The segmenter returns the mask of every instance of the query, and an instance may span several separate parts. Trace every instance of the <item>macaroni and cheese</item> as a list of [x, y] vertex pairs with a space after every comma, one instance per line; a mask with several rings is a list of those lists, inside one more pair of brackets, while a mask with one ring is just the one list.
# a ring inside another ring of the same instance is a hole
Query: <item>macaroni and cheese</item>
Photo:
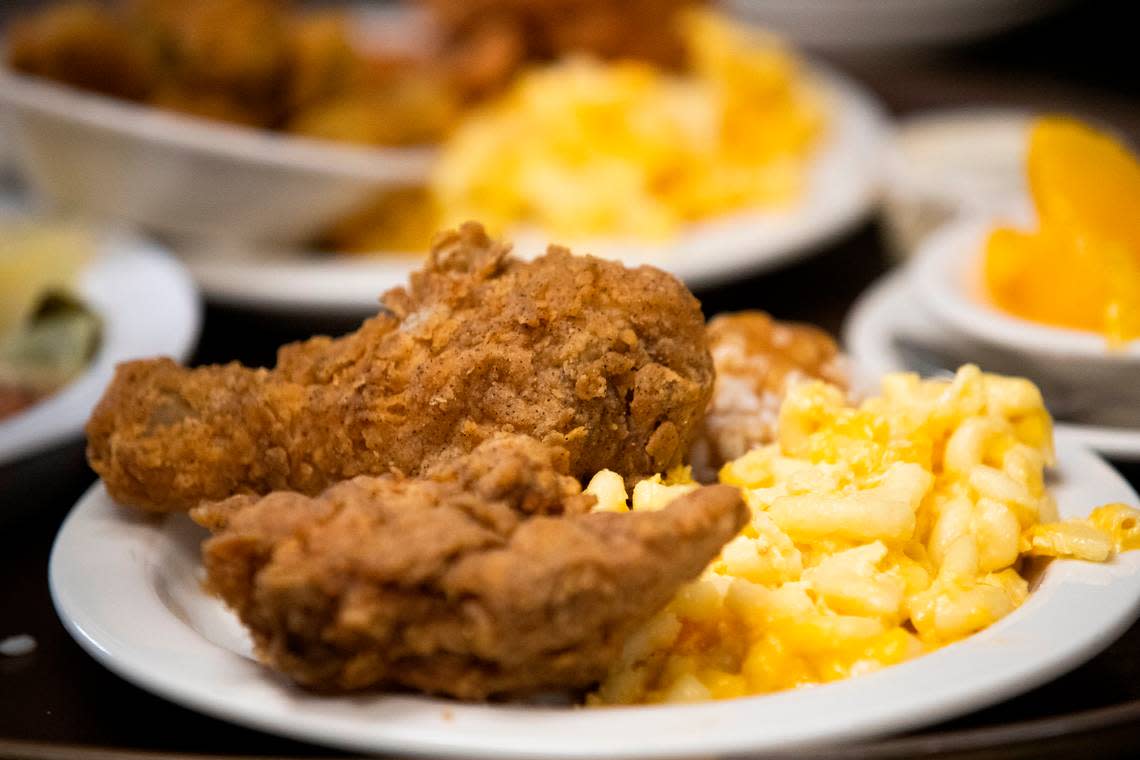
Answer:
[[[1044, 480], [1044, 468], [1053, 461], [1051, 421], [1036, 387], [1027, 380], [990, 375], [965, 365], [952, 380], [922, 380], [911, 374], [888, 375], [880, 396], [853, 407], [835, 387], [817, 381], [793, 388], [780, 410], [777, 442], [754, 450], [723, 467], [720, 481], [741, 487], [754, 516], [743, 532], [725, 546], [719, 558], [627, 643], [621, 659], [590, 700], [595, 704], [690, 701], [751, 695], [836, 680], [901, 662], [972, 634], [1015, 610], [1029, 595], [1023, 556], [1069, 557], [1102, 562], [1116, 552], [1140, 546], [1140, 511], [1120, 504], [1101, 506], [1086, 520], [1060, 521]], [[586, 489], [598, 499], [596, 510], [656, 510], [694, 486], [685, 468], [636, 484], [628, 504], [620, 476], [599, 472]]]

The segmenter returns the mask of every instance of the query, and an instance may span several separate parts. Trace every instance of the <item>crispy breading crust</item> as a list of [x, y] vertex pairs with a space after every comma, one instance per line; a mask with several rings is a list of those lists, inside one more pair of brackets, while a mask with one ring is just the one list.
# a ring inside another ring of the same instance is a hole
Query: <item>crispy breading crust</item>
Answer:
[[477, 224], [438, 237], [425, 270], [412, 275], [411, 286], [390, 291], [382, 298], [386, 310], [343, 339], [317, 338], [282, 348], [276, 370], [250, 370], [235, 364], [186, 370], [164, 359], [122, 364], [88, 424], [88, 459], [115, 499], [124, 504], [159, 511], [181, 510], [236, 494], [292, 490], [312, 495], [343, 479], [395, 470], [411, 475], [464, 453], [501, 431], [525, 434], [567, 450], [569, 473], [581, 479], [608, 467], [632, 481], [680, 463], [698, 429], [712, 391], [713, 375], [699, 303], [675, 277], [650, 267], [632, 268], [555, 248], [531, 263], [510, 258], [508, 246], [491, 241]]
[[846, 361], [834, 340], [822, 330], [811, 325], [776, 321], [760, 310], [719, 315], [710, 320], [707, 329], [708, 344], [716, 372], [716, 382], [702, 430], [689, 456], [694, 472], [701, 481], [715, 481], [717, 470], [724, 464], [743, 455], [753, 448], [775, 441], [779, 409], [784, 397], [793, 386], [806, 380], [820, 379], [845, 389], [848, 385]]
[[696, 577], [746, 522], [747, 510], [737, 489], [716, 485], [685, 495], [659, 513], [582, 513], [592, 503], [575, 480], [560, 473], [559, 454], [530, 439], [515, 437], [491, 441], [426, 478], [362, 477], [335, 486], [316, 498], [281, 492], [258, 498], [246, 496], [194, 510], [194, 517], [219, 532], [203, 545], [208, 587], [232, 607], [252, 633], [259, 658], [309, 688], [337, 691], [396, 685], [467, 699], [591, 685], [614, 663], [627, 636], [665, 604], [681, 584]]

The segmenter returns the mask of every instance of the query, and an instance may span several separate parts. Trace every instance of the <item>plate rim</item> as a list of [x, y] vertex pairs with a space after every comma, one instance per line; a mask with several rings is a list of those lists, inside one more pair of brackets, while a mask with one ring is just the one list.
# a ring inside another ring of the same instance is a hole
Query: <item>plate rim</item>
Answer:
[[[118, 514], [100, 482], [87, 491], [65, 521], [53, 547], [49, 569], [52, 600], [65, 627], [86, 651], [119, 676], [165, 698], [227, 721], [302, 740], [358, 751], [380, 751], [455, 757], [674, 757], [819, 746], [841, 740], [882, 736], [979, 709], [1048, 681], [1096, 654], [1122, 634], [1140, 612], [1140, 553], [1132, 553], [1104, 566], [1070, 561], [1052, 566], [1040, 589], [1017, 611], [977, 635], [917, 659], [858, 678], [804, 690], [727, 701], [683, 706], [619, 707], [597, 710], [559, 710], [555, 724], [569, 720], [580, 743], [575, 746], [537, 746], [517, 737], [468, 731], [468, 741], [446, 730], [486, 716], [526, 714], [542, 723], [537, 730], [549, 731], [552, 711], [541, 708], [471, 706], [422, 698], [376, 695], [354, 702], [354, 697], [335, 698], [345, 710], [358, 709], [364, 703], [420, 704], [419, 711], [443, 711], [434, 730], [412, 739], [405, 733], [345, 736], [341, 725], [316, 710], [326, 698], [310, 696], [267, 676], [269, 694], [284, 692], [273, 706], [263, 700], [235, 709], [231, 690], [195, 691], [165, 675], [148, 671], [145, 658], [123, 659], [122, 644], [99, 635], [99, 624], [76, 610], [75, 589], [66, 586], [67, 573], [75, 573], [66, 558], [90, 513]], [[817, 717], [820, 707], [873, 702], [880, 692], [889, 696], [886, 713], [841, 721], [816, 735], [783, 737], [775, 744], [752, 730], [751, 741], [742, 741], [739, 724], [733, 734], [689, 737], [638, 735], [639, 742], [626, 737], [619, 747], [611, 743], [617, 725], [624, 731], [656, 725], [715, 725], [718, 720], [738, 725], [743, 718], [805, 710]], [[1105, 461], [1066, 434], [1056, 436], [1063, 469], [1081, 490], [1095, 487], [1096, 492], [1136, 503], [1136, 492]], [[968, 656], [993, 665], [995, 654], [1035, 629], [1044, 659], [1018, 660], [994, 677], [991, 670], [972, 686], [942, 678], [942, 691], [913, 690], [933, 673], [955, 669]], [[1043, 611], [1098, 624], [1052, 649], [1046, 628], [1025, 629], [1043, 615]], [[214, 657], [237, 658], [241, 668], [257, 667], [222, 646], [201, 640]], [[1108, 606], [1094, 600], [1098, 587], [1120, 599]], [[1091, 605], [1087, 614], [1073, 615], [1068, 600]], [[141, 523], [139, 529], [156, 538], [165, 534]], [[589, 738], [588, 729], [602, 723], [601, 738]], [[1113, 577], [1129, 586], [1111, 586], [1104, 581]], [[471, 735], [482, 736], [482, 744], [468, 744]], [[101, 553], [122, 559], [119, 549]], [[286, 714], [271, 715], [285, 705]], [[183, 628], [201, 636], [186, 622]]]

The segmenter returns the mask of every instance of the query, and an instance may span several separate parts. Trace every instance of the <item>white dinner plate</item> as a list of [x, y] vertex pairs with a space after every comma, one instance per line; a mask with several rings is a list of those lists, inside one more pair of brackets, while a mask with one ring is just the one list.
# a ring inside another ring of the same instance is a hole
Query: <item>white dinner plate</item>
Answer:
[[[531, 704], [473, 704], [402, 694], [313, 695], [253, 662], [246, 633], [221, 603], [202, 592], [198, 544], [206, 534], [185, 516], [151, 517], [116, 506], [98, 483], [79, 502], [62, 526], [50, 559], [50, 585], [56, 609], [70, 632], [91, 655], [121, 676], [165, 698], [219, 718], [285, 736], [361, 752], [422, 754], [438, 757], [518, 758], [672, 757], [770, 751], [899, 732], [982, 708], [1054, 678], [1097, 653], [1122, 633], [1140, 610], [1140, 552], [1126, 553], [1103, 565], [1063, 560], [1048, 565], [1025, 605], [983, 632], [913, 661], [842, 682], [759, 697], [679, 706], [581, 708]], [[1060, 464], [1051, 485], [1063, 517], [1082, 516], [1105, 502], [1137, 503], [1138, 496], [1110, 466], [1064, 434], [1056, 442]]]
[[[861, 221], [877, 203], [881, 187], [883, 156], [888, 133], [887, 120], [879, 103], [865, 88], [840, 73], [818, 66], [812, 69], [828, 102], [831, 121], [816, 156], [809, 165], [810, 176], [804, 198], [787, 210], [746, 212], [687, 226], [676, 238], [660, 243], [596, 239], [580, 241], [552, 239], [548, 234], [523, 229], [512, 235], [516, 250], [523, 258], [539, 255], [551, 241], [570, 245], [576, 252], [616, 258], [631, 264], [652, 264], [680, 276], [691, 288], [704, 287], [767, 270], [811, 254]], [[409, 272], [423, 264], [423, 256], [397, 253], [354, 256], [321, 255], [311, 252], [276, 252], [231, 249], [223, 255], [208, 251], [188, 252], [187, 263], [209, 300], [253, 309], [301, 311], [340, 315], [363, 315], [375, 312], [380, 292], [406, 282]]]
[[[80, 274], [75, 294], [101, 318], [101, 339], [95, 355], [83, 373], [61, 390], [0, 423], [0, 463], [30, 455], [79, 434], [113, 374], [116, 363], [163, 354], [185, 362], [195, 346], [201, 323], [201, 305], [191, 278], [182, 265], [165, 250], [130, 233], [109, 230], [97, 237], [96, 256]], [[10, 205], [0, 200], [0, 210]]]
[[[887, 373], [912, 369], [892, 344], [896, 336], [903, 335], [936, 343], [948, 335], [930, 318], [912, 291], [908, 273], [900, 268], [887, 274], [864, 293], [852, 308], [843, 329], [843, 342], [855, 365], [857, 375], [862, 378], [877, 378]], [[1140, 429], [1057, 422], [1055, 430], [1110, 458], [1125, 461], [1140, 461]]]

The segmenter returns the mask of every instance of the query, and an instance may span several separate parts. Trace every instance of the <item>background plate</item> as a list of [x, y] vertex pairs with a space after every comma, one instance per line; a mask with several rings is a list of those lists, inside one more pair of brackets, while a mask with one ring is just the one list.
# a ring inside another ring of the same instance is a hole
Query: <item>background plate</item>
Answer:
[[0, 422], [0, 463], [29, 455], [74, 436], [78, 436], [112, 376], [117, 362], [163, 354], [181, 361], [188, 359], [197, 339], [201, 322], [201, 306], [193, 284], [185, 269], [163, 249], [125, 232], [108, 232], [98, 238], [95, 259], [81, 272], [76, 293], [103, 320], [100, 346], [85, 372], [65, 387], [21, 413]]
[[[869, 213], [879, 199], [883, 156], [888, 132], [885, 115], [876, 98], [854, 80], [813, 63], [813, 73], [830, 105], [831, 125], [809, 169], [810, 177], [805, 197], [790, 210], [742, 213], [691, 225], [670, 241], [654, 243], [601, 239], [575, 241], [552, 240], [548, 234], [522, 229], [512, 236], [517, 252], [525, 258], [541, 254], [549, 242], [567, 243], [578, 253], [591, 253], [636, 264], [648, 263], [679, 275], [692, 289], [727, 282], [742, 276], [768, 270], [810, 254], [853, 227]], [[188, 251], [187, 264], [211, 302], [272, 311], [301, 311], [341, 316], [363, 316], [376, 312], [378, 296], [386, 289], [406, 283], [408, 273], [422, 264], [423, 256], [395, 253], [364, 256], [232, 249], [226, 252]]]

